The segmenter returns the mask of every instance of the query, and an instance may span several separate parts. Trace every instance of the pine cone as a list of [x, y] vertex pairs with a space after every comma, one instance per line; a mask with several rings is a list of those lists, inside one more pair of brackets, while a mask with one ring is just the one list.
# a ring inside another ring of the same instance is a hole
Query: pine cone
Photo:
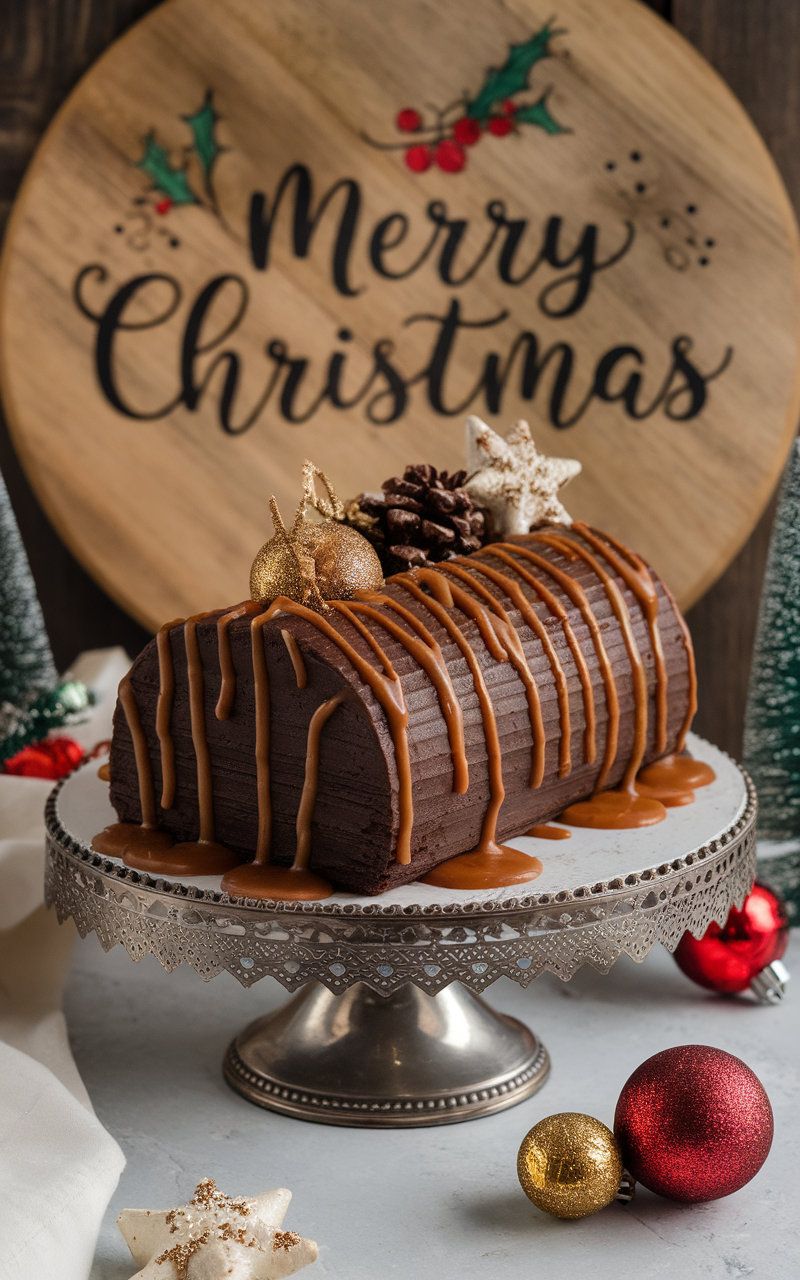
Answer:
[[428, 464], [407, 467], [402, 478], [394, 477], [384, 482], [381, 493], [364, 493], [346, 505], [345, 521], [356, 529], [376, 548], [386, 576], [426, 563], [447, 560], [479, 549], [483, 544], [485, 533], [485, 513], [475, 508], [463, 485], [468, 473], [462, 470], [451, 475]]

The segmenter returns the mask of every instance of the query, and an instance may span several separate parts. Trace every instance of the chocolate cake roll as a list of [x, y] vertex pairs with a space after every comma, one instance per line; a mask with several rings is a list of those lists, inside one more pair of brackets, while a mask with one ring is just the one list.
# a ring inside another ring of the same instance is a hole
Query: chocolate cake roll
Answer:
[[[394, 576], [383, 589], [315, 611], [282, 596], [267, 607], [251, 602], [166, 626], [139, 656], [120, 692], [110, 758], [111, 800], [122, 822], [157, 827], [173, 841], [223, 844], [238, 859], [290, 866], [301, 853], [314, 872], [344, 890], [373, 895], [421, 877], [457, 854], [496, 846], [572, 808], [566, 821], [587, 825], [636, 825], [663, 817], [653, 786], [638, 785], [640, 816], [626, 823], [636, 778], [647, 763], [681, 750], [695, 707], [694, 666], [687, 629], [671, 596], [654, 573], [617, 543], [576, 522], [485, 546], [473, 554]], [[626, 797], [615, 822], [577, 803], [599, 793]]]

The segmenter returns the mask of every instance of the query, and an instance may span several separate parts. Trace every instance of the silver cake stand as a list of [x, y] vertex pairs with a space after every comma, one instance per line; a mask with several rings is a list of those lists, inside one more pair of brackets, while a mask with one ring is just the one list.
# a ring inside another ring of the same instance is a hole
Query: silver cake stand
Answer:
[[229, 1046], [223, 1068], [228, 1083], [252, 1102], [295, 1117], [339, 1125], [388, 1127], [434, 1125], [487, 1115], [520, 1102], [542, 1086], [550, 1068], [546, 1049], [518, 1020], [495, 1013], [478, 995], [503, 975], [524, 986], [546, 969], [567, 980], [585, 963], [605, 973], [623, 952], [640, 962], [657, 941], [673, 950], [686, 929], [699, 936], [713, 920], [724, 923], [731, 905], [740, 905], [752, 886], [755, 864], [755, 793], [745, 774], [723, 752], [692, 736], [689, 749], [716, 769], [717, 781], [697, 792], [694, 805], [668, 811], [665, 822], [643, 831], [573, 831], [569, 841], [517, 840], [511, 843], [540, 857], [545, 869], [534, 883], [476, 894], [411, 884], [376, 899], [342, 894], [319, 903], [255, 902], [220, 893], [219, 878], [154, 880], [90, 849], [91, 836], [115, 818], [94, 762], [58, 785], [48, 801], [46, 899], [62, 921], [72, 916], [81, 935], [96, 932], [105, 951], [120, 942], [136, 962], [151, 952], [168, 971], [187, 962], [207, 981], [226, 969], [247, 987], [268, 975], [298, 995], [277, 1011], [250, 1024]]

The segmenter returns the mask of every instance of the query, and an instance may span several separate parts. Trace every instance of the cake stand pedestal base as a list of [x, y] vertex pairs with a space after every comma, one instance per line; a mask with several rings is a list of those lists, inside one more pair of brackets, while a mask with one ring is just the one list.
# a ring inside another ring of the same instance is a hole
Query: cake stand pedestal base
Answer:
[[550, 1065], [547, 1051], [527, 1027], [515, 1019], [495, 1012], [482, 1000], [456, 982], [432, 996], [409, 984], [384, 997], [361, 982], [336, 995], [315, 981], [277, 1011], [250, 1024], [229, 1046], [223, 1068], [228, 1083], [252, 1103], [298, 1118], [335, 1125], [366, 1127], [432, 1126], [480, 1117], [512, 1106], [536, 1092], [546, 1080]]
[[505, 1109], [536, 1092], [550, 1068], [546, 1050], [523, 1024], [495, 1012], [475, 994], [502, 977], [526, 986], [545, 969], [567, 980], [585, 964], [606, 973], [623, 953], [640, 963], [657, 941], [674, 950], [686, 930], [701, 938], [712, 921], [724, 924], [732, 905], [740, 907], [754, 883], [756, 798], [747, 776], [719, 750], [691, 735], [688, 740], [693, 756], [712, 767], [716, 781], [698, 790], [693, 804], [669, 810], [662, 824], [636, 832], [574, 828], [565, 849], [545, 850], [523, 836], [518, 843], [542, 856], [543, 872], [533, 883], [470, 894], [419, 883], [396, 887], [377, 899], [342, 893], [321, 901], [261, 901], [233, 897], [222, 891], [220, 877], [156, 879], [92, 850], [92, 835], [116, 820], [105, 786], [89, 763], [58, 784], [47, 803], [46, 903], [55, 905], [60, 920], [72, 917], [82, 937], [94, 929], [106, 951], [121, 942], [135, 961], [151, 953], [169, 970], [188, 963], [207, 981], [225, 970], [247, 987], [268, 976], [298, 993], [286, 1006], [245, 1028], [230, 1047], [223, 1066], [227, 1080], [246, 1100], [287, 1115], [325, 1123], [369, 1128], [429, 1126], [467, 1120]]

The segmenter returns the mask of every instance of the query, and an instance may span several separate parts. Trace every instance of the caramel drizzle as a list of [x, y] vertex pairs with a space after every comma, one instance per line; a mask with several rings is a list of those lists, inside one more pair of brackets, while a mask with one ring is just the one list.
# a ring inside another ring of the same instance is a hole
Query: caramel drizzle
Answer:
[[[532, 575], [525, 573], [519, 575], [533, 587], [553, 616], [559, 620], [574, 660], [582, 688], [585, 725], [583, 752], [584, 763], [593, 763], [596, 756], [595, 729], [596, 718], [591, 678], [585, 657], [579, 645], [565, 608], [547, 587]], [[506, 575], [477, 562], [476, 569], [487, 576], [509, 595], [527, 623], [536, 634], [546, 638], [548, 654], [558, 690], [562, 729], [562, 743], [564, 739], [564, 717], [566, 716], [568, 746], [571, 733], [568, 684], [565, 673], [548, 634], [531, 604], [517, 585]], [[503, 550], [489, 546], [488, 553], [518, 571], [520, 566]], [[552, 665], [554, 658], [558, 669]]]
[[[261, 617], [255, 620], [253, 624], [268, 620], [282, 612], [295, 615], [312, 623], [343, 652], [364, 682], [368, 684], [385, 713], [394, 745], [399, 787], [398, 792], [399, 826], [397, 839], [396, 860], [404, 866], [411, 862], [411, 834], [413, 823], [413, 810], [410, 760], [407, 729], [408, 715], [401, 683], [387, 656], [362, 622], [353, 614], [348, 620], [364, 637], [383, 667], [383, 673], [377, 670], [353, 648], [351, 644], [322, 617], [307, 607], [284, 597], [278, 597]], [[259, 788], [259, 809], [261, 812], [261, 788]]]
[[307, 673], [304, 661], [298, 645], [293, 635], [288, 630], [282, 629], [281, 634], [294, 669], [297, 688], [302, 690], [307, 684]]
[[[605, 691], [607, 711], [606, 739], [603, 761], [596, 785], [597, 789], [602, 789], [615, 759], [617, 750], [620, 718], [619, 700], [612, 666], [605, 647], [597, 620], [587, 596], [581, 585], [544, 557], [517, 544], [501, 543], [484, 548], [483, 554], [501, 552], [518, 556], [542, 569], [557, 583], [579, 611], [588, 628], [598, 661]], [[522, 579], [537, 590], [539, 581], [513, 558], [509, 562]]]
[[136, 763], [142, 820], [141, 825], [146, 828], [156, 828], [157, 822], [155, 795], [152, 768], [147, 742], [141, 723], [137, 701], [131, 685], [130, 675], [126, 675], [119, 684], [118, 694], [132, 738]]
[[320, 741], [322, 729], [327, 721], [347, 695], [343, 692], [319, 705], [311, 717], [308, 731], [304, 783], [296, 821], [296, 850], [292, 870], [305, 870], [309, 867], [311, 851], [311, 824], [318, 788]]
[[234, 619], [257, 614], [261, 606], [249, 599], [226, 613], [217, 622], [218, 653], [221, 676], [220, 692], [215, 711], [217, 719], [223, 721], [228, 719], [234, 702], [236, 687], [236, 674], [232, 659], [229, 631], [230, 624]]
[[656, 680], [656, 716], [654, 748], [659, 755], [666, 749], [667, 737], [667, 688], [668, 680], [658, 620], [659, 603], [656, 588], [648, 567], [640, 557], [606, 534], [600, 534], [581, 521], [574, 521], [572, 527], [594, 550], [598, 552], [623, 580], [638, 601], [646, 620], [654, 657]]
[[204, 673], [196, 633], [197, 622], [216, 615], [220, 610], [213, 610], [189, 617], [184, 624], [184, 636], [186, 652], [192, 739], [195, 752], [200, 826], [199, 843], [212, 843], [215, 839], [211, 761], [205, 723], [204, 694]]
[[492, 657], [499, 663], [509, 661], [508, 652], [501, 640], [490, 616], [482, 606], [459, 587], [443, 578], [438, 572], [428, 568], [420, 568], [415, 571], [415, 576], [426, 582], [435, 599], [446, 608], [458, 608], [475, 622], [482, 639]]
[[258, 828], [254, 864], [261, 865], [268, 863], [271, 849], [272, 817], [269, 750], [270, 746], [270, 689], [262, 631], [264, 623], [272, 616], [270, 609], [251, 619], [251, 644], [254, 681], [255, 721], [256, 738], [255, 751], [257, 779], [257, 798]]
[[[440, 623], [459, 647], [468, 664], [479, 701], [488, 758], [490, 789], [490, 799], [484, 818], [476, 852], [496, 851], [496, 830], [498, 817], [505, 795], [502, 773], [502, 759], [495, 713], [481, 667], [474, 651], [461, 630], [439, 601], [426, 594], [418, 584], [420, 580], [445, 597], [452, 592], [451, 598], [467, 597], [466, 593], [448, 583], [442, 576], [432, 569], [421, 568], [391, 577], [388, 581], [401, 587], [424, 605]], [[470, 605], [483, 613], [487, 632], [494, 636], [486, 613], [478, 603], [470, 599]], [[460, 599], [457, 607], [461, 608]]]
[[174, 741], [171, 734], [171, 714], [173, 702], [175, 679], [169, 635], [172, 628], [182, 625], [185, 620], [179, 618], [163, 625], [157, 633], [157, 649], [159, 665], [159, 692], [156, 713], [156, 729], [160, 744], [162, 776], [162, 787], [161, 808], [168, 811], [174, 802], [176, 784]]
[[681, 727], [673, 754], [678, 756], [684, 750], [687, 735], [698, 706], [696, 665], [691, 634], [687, 624], [678, 608], [676, 600], [666, 583], [662, 582], [663, 589], [679, 625], [686, 653], [689, 683], [687, 712]]
[[[333, 608], [341, 612], [353, 622], [352, 613], [357, 612], [379, 624], [402, 645], [424, 670], [433, 685], [446, 726], [453, 765], [453, 791], [462, 795], [468, 790], [469, 776], [465, 745], [462, 710], [440, 647], [434, 636], [412, 612], [381, 592], [359, 591], [358, 602], [331, 602]], [[381, 604], [395, 611], [416, 632], [413, 636], [363, 601]]]
[[460, 559], [501, 587], [512, 600], [522, 615], [523, 619], [539, 640], [548, 659], [554, 678], [559, 710], [560, 730], [558, 777], [567, 776], [571, 771], [571, 724], [568, 682], [559, 658], [548, 632], [525, 596], [507, 576], [487, 566], [460, 557]]
[[[635, 789], [635, 779], [646, 749], [648, 700], [647, 679], [643, 660], [636, 641], [627, 605], [616, 583], [593, 555], [574, 541], [549, 533], [533, 533], [532, 537], [567, 556], [576, 555], [589, 565], [601, 581], [614, 613], [620, 625], [631, 666], [634, 695], [635, 721], [633, 746], [620, 787], [622, 791], [633, 793]], [[594, 794], [601, 790], [601, 782], [598, 778]]]
[[458, 563], [452, 561], [438, 563], [437, 572], [445, 571], [466, 583], [483, 600], [488, 604], [497, 620], [494, 624], [506, 648], [509, 660], [522, 681], [525, 688], [533, 742], [529, 788], [534, 789], [540, 786], [544, 776], [546, 735], [543, 723], [538, 688], [526, 658], [519, 635], [502, 605], [483, 584], [479, 583]]

